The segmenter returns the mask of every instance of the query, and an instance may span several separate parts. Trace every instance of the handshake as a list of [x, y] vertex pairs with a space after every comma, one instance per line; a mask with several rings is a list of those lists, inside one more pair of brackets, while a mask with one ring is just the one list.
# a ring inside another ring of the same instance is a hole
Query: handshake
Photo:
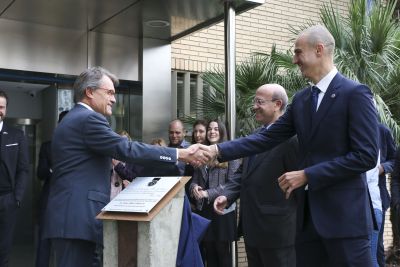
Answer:
[[196, 144], [192, 145], [187, 148], [179, 149], [179, 156], [178, 160], [181, 161], [188, 163], [195, 167], [198, 167], [214, 161], [218, 155], [218, 150], [216, 145], [207, 146], [199, 144]]

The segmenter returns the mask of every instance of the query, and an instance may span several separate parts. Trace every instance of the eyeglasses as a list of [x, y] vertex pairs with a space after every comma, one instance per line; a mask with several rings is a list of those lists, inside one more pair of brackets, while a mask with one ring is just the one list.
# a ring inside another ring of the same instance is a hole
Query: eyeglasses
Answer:
[[256, 105], [261, 106], [268, 102], [274, 102], [278, 99], [266, 99], [254, 98], [253, 100], [253, 104]]
[[114, 89], [100, 88], [96, 88], [96, 91], [98, 89], [105, 90], [107, 94], [107, 95], [111, 96], [115, 96], [116, 93]]

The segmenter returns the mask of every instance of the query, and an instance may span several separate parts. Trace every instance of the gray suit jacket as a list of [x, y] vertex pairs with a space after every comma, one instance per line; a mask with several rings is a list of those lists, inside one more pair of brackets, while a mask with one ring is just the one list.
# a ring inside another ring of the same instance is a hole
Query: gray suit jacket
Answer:
[[58, 238], [81, 239], [99, 243], [103, 243], [102, 232], [102, 222], [94, 218], [110, 200], [110, 179], [111, 157], [126, 162], [138, 163], [150, 160], [176, 164], [176, 149], [152, 146], [137, 142], [131, 142], [112, 131], [105, 117], [78, 104], [68, 113], [55, 130], [52, 142], [53, 168], [53, 176], [51, 181], [49, 197], [45, 220], [44, 238]]
[[240, 218], [239, 227], [241, 228], [246, 244], [253, 247], [264, 248], [280, 248], [294, 245], [296, 232], [296, 198], [292, 195], [287, 201], [278, 183], [278, 178], [286, 172], [297, 170], [298, 164], [298, 145], [297, 138], [295, 137], [281, 144], [269, 151], [244, 159], [241, 167], [225, 185], [223, 193], [228, 199], [228, 203], [232, 203], [240, 196]]

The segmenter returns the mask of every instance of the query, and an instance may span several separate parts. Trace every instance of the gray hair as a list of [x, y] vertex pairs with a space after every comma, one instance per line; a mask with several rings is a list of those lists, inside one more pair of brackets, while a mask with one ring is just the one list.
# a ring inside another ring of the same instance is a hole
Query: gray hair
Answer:
[[101, 85], [102, 78], [105, 76], [109, 77], [113, 83], [115, 87], [119, 84], [118, 78], [113, 74], [107, 70], [101, 67], [97, 66], [93, 67], [87, 69], [80, 74], [75, 81], [73, 86], [74, 92], [74, 102], [78, 102], [82, 100], [85, 96], [85, 91], [88, 87], [95, 90], [98, 89]]
[[318, 43], [322, 43], [325, 47], [328, 54], [333, 56], [334, 52], [335, 44], [335, 40], [331, 33], [329, 32], [327, 28], [321, 25], [315, 25], [306, 29], [302, 32], [301, 32], [300, 36], [306, 36], [306, 38], [309, 44], [314, 46]]
[[272, 95], [272, 99], [277, 100], [281, 100], [282, 104], [280, 111], [283, 112], [285, 111], [288, 103], [288, 97], [285, 91], [282, 86], [282, 90], [276, 89], [274, 90]]

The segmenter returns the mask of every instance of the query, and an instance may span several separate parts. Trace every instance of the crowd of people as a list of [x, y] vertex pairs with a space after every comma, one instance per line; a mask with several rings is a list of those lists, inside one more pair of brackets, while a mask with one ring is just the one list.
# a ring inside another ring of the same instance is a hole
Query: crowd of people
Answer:
[[[400, 155], [389, 129], [378, 121], [372, 93], [367, 86], [351, 80], [339, 73], [333, 63], [335, 40], [325, 27], [318, 25], [304, 30], [295, 40], [293, 62], [310, 81], [310, 85], [296, 93], [289, 106], [285, 89], [279, 84], [264, 84], [256, 90], [253, 105], [255, 118], [261, 125], [251, 135], [231, 141], [226, 141], [227, 133], [223, 122], [216, 119], [198, 120], [193, 124], [191, 144], [185, 140], [187, 131], [181, 120], [171, 120], [168, 131], [169, 143], [160, 138], [154, 138], [150, 145], [132, 140], [127, 132], [114, 133], [104, 117], [111, 115], [118, 81], [115, 75], [100, 67], [89, 68], [79, 75], [74, 85], [76, 106], [60, 118], [51, 143], [41, 146], [40, 161], [38, 176], [47, 183], [40, 218], [40, 236], [42, 240], [37, 252], [37, 266], [47, 266], [51, 249], [56, 266], [100, 266], [102, 251], [102, 222], [94, 218], [106, 204], [137, 176], [192, 176], [186, 187], [186, 194], [190, 199], [193, 211], [211, 221], [200, 246], [204, 264], [208, 267], [232, 267], [232, 241], [243, 235], [249, 266], [300, 267], [342, 266], [385, 267], [383, 236], [385, 212], [390, 205], [398, 208], [400, 201]], [[0, 140], [2, 148], [0, 174], [0, 189], [0, 266], [7, 266], [15, 218], [15, 208], [19, 206], [27, 179], [27, 147], [22, 132], [9, 127], [3, 123], [8, 103], [8, 95], [0, 91]], [[386, 176], [392, 174], [391, 201], [386, 186]], [[236, 218], [236, 199], [240, 199], [239, 227]]]

